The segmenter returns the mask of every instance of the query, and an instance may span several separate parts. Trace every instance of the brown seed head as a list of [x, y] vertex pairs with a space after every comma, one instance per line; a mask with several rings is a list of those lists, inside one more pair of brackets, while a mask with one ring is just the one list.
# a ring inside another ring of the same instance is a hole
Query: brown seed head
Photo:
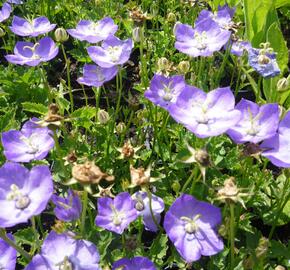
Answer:
[[142, 167], [140, 167], [136, 169], [131, 165], [130, 167], [131, 181], [132, 185], [137, 186], [141, 186], [149, 184], [150, 180], [150, 168], [146, 170]]

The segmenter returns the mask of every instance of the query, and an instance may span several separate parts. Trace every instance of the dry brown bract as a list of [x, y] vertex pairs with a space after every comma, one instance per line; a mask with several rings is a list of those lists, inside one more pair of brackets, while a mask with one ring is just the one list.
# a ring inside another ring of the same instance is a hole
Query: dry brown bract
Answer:
[[111, 176], [101, 171], [100, 168], [90, 161], [88, 161], [83, 164], [77, 164], [73, 166], [72, 171], [72, 175], [74, 179], [83, 184], [99, 184], [99, 182], [103, 179], [104, 179], [110, 182], [114, 180], [114, 176]]
[[149, 167], [145, 170], [143, 167], [135, 168], [131, 165], [130, 167], [131, 181], [131, 187], [138, 186], [142, 186], [146, 185], [150, 183], [150, 174], [151, 168]]

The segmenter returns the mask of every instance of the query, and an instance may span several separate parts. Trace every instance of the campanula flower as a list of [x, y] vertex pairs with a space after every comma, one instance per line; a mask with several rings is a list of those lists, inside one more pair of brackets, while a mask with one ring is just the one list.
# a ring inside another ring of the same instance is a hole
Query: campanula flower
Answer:
[[49, 20], [45, 17], [44, 16], [36, 18], [31, 21], [29, 21], [20, 17], [16, 16], [13, 17], [12, 25], [10, 28], [13, 33], [20, 36], [25, 36], [36, 37], [42, 34], [48, 33], [49, 32], [53, 30], [56, 26], [56, 24], [51, 24]]
[[11, 6], [7, 3], [4, 3], [1, 10], [0, 11], [0, 22], [2, 22], [9, 18], [10, 14], [11, 14], [12, 10]]
[[52, 136], [52, 131], [46, 127], [40, 127], [38, 124], [34, 123], [40, 119], [32, 118], [23, 125], [21, 131], [16, 130], [12, 130], [2, 133], [2, 144], [4, 148], [4, 154], [7, 160], [18, 162], [29, 162], [32, 160], [40, 160], [45, 158], [50, 150], [54, 147], [54, 140]]
[[25, 270], [36, 270], [49, 269], [53, 270], [64, 269], [89, 270], [87, 269], [102, 270], [99, 266], [99, 262], [100, 258], [98, 251], [95, 245], [89, 241], [83, 240], [79, 240], [75, 239], [68, 233], [58, 234], [52, 230], [46, 238], [43, 243], [40, 254], [35, 255]]
[[240, 57], [244, 54], [245, 50], [247, 52], [252, 48], [250, 43], [246, 41], [236, 41], [232, 42], [231, 46], [231, 50], [230, 52], [235, 55], [239, 57]]
[[249, 65], [255, 69], [260, 75], [266, 78], [274, 77], [280, 74], [280, 70], [276, 60], [276, 53], [270, 48], [268, 43], [266, 43], [261, 45], [265, 48], [259, 49], [251, 48], [248, 52]]
[[[135, 208], [137, 211], [138, 215], [143, 217], [143, 222], [145, 226], [145, 229], [151, 231], [155, 232], [159, 229], [158, 228], [155, 223], [151, 214], [150, 207], [150, 201], [147, 192], [139, 191], [132, 195], [132, 199], [133, 199], [135, 204]], [[160, 213], [162, 213], [164, 209], [164, 204], [163, 199], [153, 194], [152, 195], [152, 201], [151, 203], [152, 207], [152, 211], [154, 215], [156, 222], [158, 222], [159, 223], [161, 218]]]
[[130, 39], [124, 40], [124, 41], [112, 35], [110, 35], [102, 44], [102, 46], [92, 46], [87, 48], [88, 53], [91, 59], [100, 66], [105, 68], [109, 68], [117, 65], [121, 65], [128, 61], [133, 47], [133, 41]]
[[240, 111], [234, 109], [235, 103], [235, 98], [229, 87], [216, 89], [207, 93], [193, 86], [186, 86], [180, 95], [176, 103], [171, 105], [168, 110], [172, 117], [178, 122], [182, 124], [197, 136], [201, 138], [220, 135], [236, 124], [240, 119], [241, 115]]
[[175, 48], [183, 53], [193, 57], [202, 56], [211, 56], [215, 51], [219, 51], [228, 41], [230, 37], [231, 33], [230, 31], [221, 29], [213, 20], [209, 20], [205, 23], [198, 23], [194, 29], [190, 25], [178, 23], [175, 26], [174, 32], [176, 39]]
[[105, 82], [109, 81], [117, 75], [118, 71], [117, 65], [109, 68], [103, 68], [97, 65], [87, 64], [85, 64], [83, 70], [83, 76], [77, 79], [78, 83], [90, 86], [98, 87], [102, 86]]
[[80, 215], [82, 210], [82, 206], [81, 201], [78, 195], [73, 192], [73, 191], [69, 189], [68, 192], [67, 196], [65, 198], [58, 196], [54, 194], [52, 196], [52, 201], [55, 205], [54, 212], [55, 215], [59, 220], [69, 222], [69, 221], [73, 221], [78, 219]]
[[188, 263], [199, 260], [201, 256], [211, 256], [223, 250], [224, 246], [222, 241], [217, 234], [215, 229], [221, 222], [221, 213], [220, 209], [206, 202], [199, 201], [190, 195], [184, 194], [175, 200], [165, 215], [164, 224], [164, 228], [168, 236], [173, 243], [180, 254]]
[[67, 32], [73, 37], [83, 41], [84, 40], [89, 42], [90, 43], [97, 43], [104, 40], [110, 35], [114, 35], [118, 28], [118, 27], [110, 17], [106, 17], [101, 20], [96, 22], [94, 22], [87, 20], [81, 20], [76, 27], [76, 29], [68, 29]]
[[218, 7], [218, 11], [214, 13], [208, 10], [202, 10], [199, 15], [195, 23], [195, 25], [199, 25], [197, 24], [202, 23], [206, 24], [209, 20], [212, 20], [218, 24], [219, 26], [220, 27], [224, 29], [229, 29], [231, 24], [232, 24], [232, 18], [234, 14], [235, 10], [234, 8], [232, 9], [227, 6], [229, 5], [225, 5], [221, 7], [221, 6]]
[[[12, 247], [8, 245], [5, 241], [0, 238], [0, 269], [7, 270], [15, 270], [17, 254], [17, 251]], [[14, 241], [12, 234], [7, 234], [7, 237]]]
[[6, 60], [11, 63], [16, 64], [32, 66], [36, 66], [42, 62], [46, 62], [52, 59], [57, 55], [59, 50], [55, 43], [54, 42], [50, 37], [44, 37], [38, 42], [34, 44], [30, 42], [26, 42], [18, 41], [14, 49], [14, 54], [5, 56]]
[[6, 2], [13, 4], [14, 4], [18, 5], [24, 3], [20, 0], [7, 0]]
[[163, 108], [167, 109], [170, 104], [175, 103], [179, 95], [184, 88], [186, 84], [186, 83], [183, 76], [176, 75], [171, 77], [167, 77], [162, 75], [155, 74], [151, 81], [150, 86], [145, 92], [144, 95], [145, 97], [155, 104], [158, 105]]
[[137, 217], [137, 211], [134, 206], [136, 205], [128, 192], [122, 192], [117, 195], [114, 199], [108, 197], [98, 198], [98, 214], [95, 220], [96, 225], [98, 226], [117, 233], [122, 234], [124, 230], [128, 227], [130, 223], [134, 221]]
[[138, 256], [130, 259], [128, 258], [123, 258], [113, 263], [112, 270], [152, 270], [156, 270], [156, 268], [152, 261], [145, 257]]
[[48, 167], [44, 165], [35, 166], [30, 171], [23, 166], [17, 163], [6, 162], [0, 169], [0, 227], [4, 228], [13, 226], [20, 223], [25, 223], [33, 216], [40, 214], [45, 209], [47, 204], [50, 199], [53, 192], [53, 186], [52, 177]]
[[284, 167], [289, 168], [290, 166], [290, 157], [289, 153], [290, 145], [290, 112], [288, 112], [280, 123], [279, 126], [278, 131], [274, 136], [270, 138], [265, 140], [260, 146], [264, 151], [263, 153], [262, 151], [262, 156], [266, 157], [267, 158], [275, 165], [279, 167]]
[[236, 143], [243, 143], [247, 142], [256, 143], [260, 142], [265, 139], [269, 138], [275, 135], [278, 127], [279, 121], [279, 109], [278, 104], [265, 104], [260, 107], [254, 102], [243, 99], [236, 105], [235, 109], [241, 111], [241, 118], [239, 122], [233, 127], [228, 130], [227, 133], [232, 139]]

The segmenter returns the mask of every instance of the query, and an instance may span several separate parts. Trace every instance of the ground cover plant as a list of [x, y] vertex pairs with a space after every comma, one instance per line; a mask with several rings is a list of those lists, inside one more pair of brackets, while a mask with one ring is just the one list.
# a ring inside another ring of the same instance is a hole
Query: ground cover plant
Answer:
[[0, 52], [0, 269], [106, 270], [243, 269], [287, 269], [290, 265], [289, 223], [290, 219], [290, 90], [289, 59], [290, 34], [289, 30], [290, 4], [288, 0], [211, 0], [207, 1], [181, 0], [156, 1], [150, 0], [123, 1], [119, 0], [9, 0], [0, 2], [0, 33], [2, 42]]

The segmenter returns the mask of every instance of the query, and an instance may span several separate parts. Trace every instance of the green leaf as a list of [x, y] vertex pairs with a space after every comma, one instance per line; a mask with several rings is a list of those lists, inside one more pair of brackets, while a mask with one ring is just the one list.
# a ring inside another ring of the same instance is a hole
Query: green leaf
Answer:
[[90, 119], [94, 117], [96, 113], [96, 109], [93, 107], [86, 106], [88, 107], [83, 107], [76, 110], [71, 114], [71, 117], [80, 118], [85, 118]]
[[278, 22], [273, 22], [275, 23], [272, 23], [267, 32], [267, 42], [269, 42], [274, 50], [277, 54], [277, 61], [282, 73], [283, 73], [283, 71], [287, 70], [288, 58], [288, 49], [282, 33]]
[[48, 110], [47, 106], [46, 106], [42, 104], [29, 102], [23, 102], [22, 105], [24, 111], [29, 111], [27, 112], [35, 113], [39, 114], [44, 115], [48, 112]]
[[275, 7], [278, 8], [282, 7], [283, 6], [289, 5], [290, 7], [290, 3], [289, 0], [276, 0], [275, 3]]
[[0, 115], [0, 132], [10, 130], [8, 129], [12, 128], [15, 117], [16, 107], [15, 109], [7, 110], [4, 115]]
[[167, 236], [163, 234], [159, 234], [159, 235], [153, 242], [150, 249], [150, 256], [154, 262], [155, 263], [160, 266], [162, 266], [163, 260], [161, 260], [165, 257], [168, 247], [167, 243], [168, 241]]

